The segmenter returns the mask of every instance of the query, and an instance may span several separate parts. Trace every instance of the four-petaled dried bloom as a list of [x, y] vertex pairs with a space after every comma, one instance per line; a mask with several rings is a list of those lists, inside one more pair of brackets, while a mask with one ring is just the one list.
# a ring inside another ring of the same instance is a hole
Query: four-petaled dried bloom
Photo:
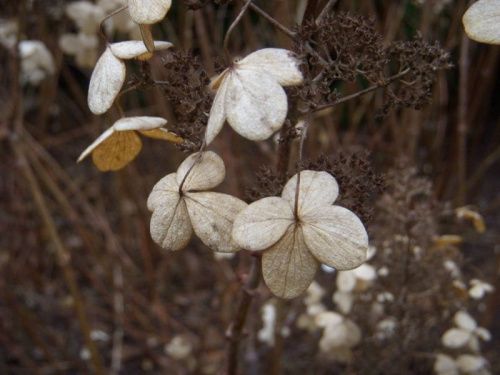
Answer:
[[442, 337], [442, 341], [443, 345], [449, 348], [456, 348], [467, 347], [474, 351], [479, 351], [479, 339], [486, 341], [491, 340], [491, 335], [489, 331], [484, 328], [478, 326], [475, 320], [465, 311], [458, 311], [454, 316], [454, 321], [458, 328], [452, 328], [446, 331]]
[[180, 165], [176, 173], [169, 174], [158, 182], [154, 187], [148, 199], [148, 209], [153, 212], [150, 227], [152, 239], [166, 250], [179, 250], [186, 246], [192, 236], [193, 232], [209, 247], [216, 251], [223, 252], [237, 252], [240, 248], [231, 238], [232, 226], [235, 216], [248, 205], [238, 198], [226, 194], [204, 191], [215, 187], [221, 183], [225, 176], [225, 169], [222, 159], [213, 152], [208, 151], [201, 154], [197, 153], [190, 156]]
[[[141, 41], [127, 41], [123, 42], [115, 43], [109, 45], [99, 59], [92, 74], [89, 86], [88, 99], [89, 108], [95, 114], [103, 114], [110, 108], [121, 89], [125, 80], [126, 72], [125, 65], [123, 60], [136, 58], [142, 60], [148, 59], [153, 55], [146, 48]], [[158, 42], [154, 42], [156, 50], [168, 49], [173, 46], [168, 42]]]
[[224, 71], [214, 82], [212, 87], [218, 90], [214, 100], [207, 126], [206, 141], [209, 145], [220, 131], [226, 119], [236, 132], [248, 139], [258, 141], [267, 139], [282, 126], [285, 120], [288, 108], [287, 96], [282, 86], [289, 86], [301, 84], [303, 80], [299, 67], [299, 61], [290, 51], [274, 48], [267, 48], [254, 52]]
[[157, 117], [141, 116], [143, 117], [135, 117], [123, 118], [114, 123], [112, 127], [108, 129], [91, 144], [79, 157], [78, 162], [79, 162], [92, 153], [93, 162], [100, 171], [113, 171], [121, 169], [135, 158], [142, 148], [142, 143], [137, 132], [152, 138], [166, 140], [172, 142], [183, 142], [181, 138], [163, 128], [167, 124], [167, 120]]
[[233, 238], [243, 248], [254, 251], [265, 250], [262, 260], [263, 276], [272, 293], [283, 298], [294, 298], [306, 290], [313, 280], [319, 263], [322, 263], [339, 270], [354, 269], [365, 261], [368, 244], [368, 236], [364, 226], [356, 215], [343, 207], [332, 205], [338, 196], [338, 183], [329, 173], [305, 170], [300, 173], [300, 185], [297, 193], [297, 175], [291, 178], [285, 186], [281, 197], [267, 197], [251, 204], [238, 215], [234, 223]]
[[491, 44], [500, 44], [500, 0], [479, 0], [470, 7], [463, 16], [463, 22], [467, 35], [472, 39], [479, 42]]

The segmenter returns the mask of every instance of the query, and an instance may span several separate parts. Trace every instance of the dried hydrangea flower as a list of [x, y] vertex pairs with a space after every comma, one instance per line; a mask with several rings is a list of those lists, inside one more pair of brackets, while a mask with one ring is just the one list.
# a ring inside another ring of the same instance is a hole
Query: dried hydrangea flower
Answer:
[[479, 0], [473, 4], [466, 12], [463, 17], [463, 22], [467, 35], [472, 39], [479, 42], [493, 44], [500, 44], [500, 0]]
[[37, 86], [47, 77], [55, 72], [55, 63], [51, 53], [44, 43], [38, 40], [24, 40], [19, 43], [19, 55], [21, 62], [21, 74], [22, 82], [31, 84]]
[[470, 296], [474, 299], [482, 299], [485, 295], [487, 293], [491, 293], [496, 289], [490, 284], [485, 282], [478, 279], [473, 279], [469, 281], [471, 286], [468, 292], [469, 296]]
[[[116, 97], [119, 93], [125, 80], [126, 72], [125, 65], [122, 60], [135, 58], [144, 60], [149, 58], [153, 55], [146, 48], [141, 41], [126, 41], [124, 42], [114, 43], [109, 45], [99, 59], [92, 74], [89, 86], [88, 101], [90, 110], [95, 114], [103, 114], [111, 107]], [[168, 42], [155, 42], [155, 49], [159, 50], [171, 48], [172, 44]]]
[[463, 354], [458, 356], [456, 360], [452, 357], [448, 355], [439, 353], [436, 357], [436, 360], [434, 364], [434, 370], [437, 375], [458, 375], [462, 374], [479, 375], [491, 375], [491, 373], [488, 369], [488, 361], [483, 357], [477, 355]]
[[287, 97], [282, 86], [289, 86], [301, 84], [303, 80], [299, 67], [299, 61], [290, 51], [274, 48], [267, 48], [254, 52], [224, 71], [214, 82], [212, 86], [217, 91], [207, 124], [206, 139], [207, 144], [211, 143], [221, 129], [226, 119], [236, 132], [248, 139], [256, 141], [267, 139], [284, 124], [288, 108]]
[[204, 191], [218, 186], [225, 178], [225, 169], [222, 159], [213, 152], [208, 151], [201, 154], [196, 153], [188, 157], [179, 167], [176, 173], [169, 174], [158, 182], [154, 187], [148, 199], [148, 209], [153, 212], [150, 225], [151, 235], [154, 241], [166, 250], [179, 250], [186, 246], [192, 236], [193, 232], [209, 247], [216, 251], [223, 252], [236, 252], [241, 248], [231, 239], [231, 230], [235, 216], [248, 205], [238, 198], [226, 194]]
[[163, 128], [167, 124], [167, 120], [157, 117], [141, 116], [143, 117], [133, 117], [123, 118], [114, 123], [112, 127], [108, 129], [91, 144], [79, 157], [78, 162], [79, 162], [91, 154], [95, 165], [100, 171], [113, 171], [121, 169], [135, 158], [142, 148], [142, 143], [137, 132], [152, 138], [166, 140], [172, 142], [183, 142], [181, 138]]
[[364, 262], [368, 246], [368, 235], [362, 223], [356, 215], [343, 207], [332, 205], [338, 196], [338, 183], [329, 173], [305, 170], [300, 173], [300, 185], [296, 202], [297, 175], [291, 178], [284, 187], [281, 197], [268, 197], [252, 203], [237, 216], [233, 230], [233, 238], [243, 248], [254, 251], [264, 250], [262, 264], [264, 280], [273, 294], [283, 298], [293, 298], [304, 292], [313, 281], [319, 262], [339, 270], [354, 269]]
[[469, 314], [464, 311], [458, 311], [454, 316], [454, 322], [457, 326], [457, 328], [452, 328], [443, 333], [442, 340], [443, 345], [449, 348], [456, 348], [467, 347], [475, 351], [479, 351], [479, 339], [486, 341], [491, 340], [491, 335], [489, 331], [484, 328], [478, 326], [476, 322]]

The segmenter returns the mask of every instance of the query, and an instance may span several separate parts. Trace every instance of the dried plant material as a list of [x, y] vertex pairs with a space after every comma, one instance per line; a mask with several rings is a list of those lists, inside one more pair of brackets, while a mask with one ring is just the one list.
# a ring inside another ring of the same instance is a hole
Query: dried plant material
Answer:
[[153, 24], [162, 21], [166, 15], [171, 6], [171, 0], [128, 0], [129, 10], [132, 20], [138, 24]]
[[214, 100], [207, 126], [206, 137], [207, 144], [211, 143], [221, 129], [226, 119], [236, 132], [248, 139], [255, 141], [265, 140], [281, 127], [285, 120], [288, 108], [287, 95], [281, 86], [298, 85], [302, 83], [302, 75], [299, 69], [299, 62], [291, 52], [283, 49], [269, 48], [254, 52], [224, 71], [214, 82], [212, 87], [218, 90]]
[[216, 251], [229, 253], [239, 251], [239, 246], [231, 239], [231, 231], [233, 222], [236, 215], [248, 205], [236, 197], [221, 193], [202, 191], [215, 187], [221, 183], [225, 176], [225, 169], [222, 159], [212, 151], [191, 155], [179, 166], [177, 173], [169, 174], [158, 182], [154, 187], [148, 199], [148, 209], [153, 212], [150, 228], [153, 240], [166, 250], [179, 250], [186, 246], [194, 232], [206, 245]]
[[163, 128], [167, 122], [164, 118], [142, 116], [144, 117], [135, 117], [123, 118], [117, 121], [112, 127], [108, 129], [87, 148], [79, 157], [78, 163], [92, 153], [93, 162], [100, 171], [113, 171], [121, 169], [135, 158], [142, 148], [142, 143], [137, 132], [155, 139], [160, 139], [172, 142], [183, 142], [181, 138]]
[[463, 17], [463, 22], [466, 34], [472, 39], [479, 42], [493, 44], [500, 44], [500, 0], [479, 0], [472, 5], [466, 12]]
[[460, 207], [455, 210], [455, 213], [458, 219], [467, 219], [472, 221], [476, 231], [480, 233], [485, 233], [486, 227], [483, 217], [473, 208], [469, 206], [463, 206], [465, 207]]
[[471, 287], [468, 291], [469, 296], [474, 299], [478, 300], [483, 298], [484, 297], [486, 293], [491, 293], [496, 289], [490, 284], [485, 282], [478, 279], [474, 279], [470, 280], [470, 282]]
[[[134, 58], [143, 59], [150, 58], [152, 55], [141, 41], [126, 41], [109, 45], [98, 61], [92, 74], [89, 87], [88, 98], [89, 109], [95, 114], [103, 114], [111, 107], [117, 95], [118, 95], [125, 80], [126, 71], [124, 62], [121, 60]], [[165, 49], [169, 48], [173, 45], [168, 42], [155, 42], [155, 49]]]
[[467, 347], [471, 350], [478, 352], [479, 350], [479, 340], [488, 341], [491, 339], [491, 335], [489, 331], [484, 328], [478, 326], [475, 320], [469, 314], [464, 311], [458, 311], [454, 316], [454, 322], [457, 327], [447, 330], [442, 337], [442, 342], [444, 346], [453, 349]]
[[304, 292], [312, 282], [320, 262], [339, 270], [355, 269], [365, 261], [368, 244], [368, 236], [362, 223], [352, 212], [342, 207], [332, 205], [338, 196], [338, 186], [336, 180], [327, 172], [306, 171], [300, 172], [300, 185], [296, 202], [297, 186], [297, 175], [291, 178], [284, 187], [281, 197], [267, 197], [251, 204], [238, 215], [234, 223], [233, 238], [243, 248], [254, 251], [264, 250], [262, 262], [264, 280], [274, 295], [284, 298], [293, 298]]
[[488, 362], [485, 358], [478, 355], [464, 354], [460, 355], [455, 359], [448, 355], [439, 353], [436, 357], [436, 360], [434, 364], [434, 370], [437, 375], [458, 375], [462, 374], [479, 375], [491, 375], [491, 373], [488, 369]]

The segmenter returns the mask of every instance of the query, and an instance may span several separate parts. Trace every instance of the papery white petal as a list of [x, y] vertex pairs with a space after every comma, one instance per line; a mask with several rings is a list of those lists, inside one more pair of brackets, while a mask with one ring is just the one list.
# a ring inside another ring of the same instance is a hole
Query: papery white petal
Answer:
[[434, 371], [439, 375], [459, 375], [458, 369], [458, 365], [453, 358], [447, 355], [443, 354], [438, 354], [435, 361], [434, 366]]
[[355, 273], [357, 279], [368, 281], [372, 281], [376, 279], [377, 278], [377, 274], [374, 267], [370, 265], [365, 263], [351, 271]]
[[457, 357], [457, 362], [460, 369], [466, 373], [473, 373], [487, 366], [489, 362], [484, 358], [480, 356], [471, 355], [467, 354], [464, 354]]
[[235, 252], [241, 249], [232, 238], [231, 233], [234, 219], [239, 212], [248, 205], [238, 198], [226, 194], [211, 192], [197, 192], [195, 193], [186, 193], [185, 199], [193, 228], [196, 234], [202, 241], [206, 245], [215, 251], [222, 252]]
[[228, 85], [225, 97], [225, 109], [228, 123], [232, 126], [234, 130], [244, 137], [251, 140], [256, 141], [264, 140], [268, 138], [282, 126], [285, 120], [288, 108], [287, 99], [286, 95], [282, 87], [270, 76], [257, 71], [234, 69], [227, 74]]
[[459, 348], [465, 346], [471, 338], [471, 332], [456, 328], [452, 328], [445, 332], [441, 339], [443, 345], [449, 348]]
[[[300, 181], [298, 203], [299, 210], [299, 215], [303, 215], [310, 211], [314, 211], [317, 206], [331, 205], [336, 199], [338, 197], [339, 189], [337, 182], [333, 176], [326, 172], [320, 171], [321, 172], [315, 171], [305, 170], [300, 173]], [[296, 174], [288, 181], [283, 190], [282, 197], [293, 204], [295, 203], [295, 198], [298, 174]]]
[[167, 124], [167, 120], [159, 117], [141, 116], [136, 117], [128, 117], [122, 118], [115, 122], [114, 127], [117, 131], [134, 130], [148, 130], [161, 127]]
[[[227, 74], [227, 70], [222, 73], [216, 81], [216, 82], [220, 82], [218, 88], [217, 92], [212, 105], [207, 125], [205, 139], [206, 137], [206, 143], [208, 146], [219, 133], [223, 126], [226, 119], [225, 101], [228, 84]], [[224, 74], [224, 78], [220, 78], [223, 76]], [[222, 81], [218, 80], [222, 79]]]
[[251, 69], [264, 72], [270, 75], [282, 86], [297, 85], [303, 83], [303, 77], [299, 67], [300, 62], [291, 51], [285, 49], [275, 48], [265, 48], [254, 52], [247, 56], [236, 64], [239, 69]]
[[500, 1], [496, 0], [479, 0], [473, 4], [466, 12], [463, 17], [463, 21], [466, 33], [470, 38], [479, 42], [494, 44], [500, 44]]
[[458, 311], [454, 316], [454, 321], [455, 323], [458, 327], [468, 331], [473, 331], [477, 328], [477, 324], [473, 317], [468, 314], [467, 312], [463, 311]]
[[263, 253], [262, 262], [262, 268], [264, 280], [266, 284], [274, 295], [287, 299], [295, 298], [304, 292], [312, 282], [317, 271], [318, 263], [306, 247], [303, 239], [303, 235], [300, 227], [292, 225], [278, 242]]
[[177, 181], [180, 186], [185, 177], [185, 180], [183, 186], [183, 191], [198, 190], [206, 190], [217, 186], [224, 180], [225, 174], [225, 168], [222, 159], [215, 153], [211, 151], [206, 151], [201, 154], [197, 153], [191, 155], [182, 162], [177, 171]]
[[234, 239], [241, 247], [252, 251], [265, 250], [279, 241], [294, 222], [292, 209], [289, 203], [281, 198], [277, 197], [267, 197], [253, 203], [239, 213], [234, 223], [232, 235]]
[[[114, 56], [120, 59], [129, 59], [136, 58], [144, 54], [149, 53], [143, 41], [135, 40], [133, 41], [127, 41], [115, 43], [111, 44], [110, 48]], [[164, 50], [172, 47], [174, 45], [172, 43], [163, 41], [154, 41], [155, 50]]]
[[116, 130], [112, 127], [110, 128], [109, 128], [104, 132], [89, 146], [82, 153], [79, 157], [77, 161], [78, 162], [80, 162], [94, 151], [96, 147], [97, 147], [103, 142], [111, 136], [113, 135]]
[[133, 21], [139, 24], [151, 24], [159, 22], [163, 20], [171, 6], [171, 0], [128, 0], [129, 6], [130, 15]]
[[357, 267], [365, 261], [368, 244], [368, 236], [364, 226], [357, 216], [349, 210], [339, 206], [325, 206], [323, 207], [317, 207], [315, 211], [306, 216], [302, 216], [303, 224], [304, 238], [308, 248], [319, 261], [338, 270], [345, 270]]
[[159, 205], [165, 204], [164, 198], [170, 202], [172, 196], [179, 198], [179, 186], [176, 180], [176, 173], [171, 173], [160, 180], [156, 183], [151, 192], [148, 198], [147, 203], [148, 210], [151, 211], [155, 210]]
[[108, 47], [99, 59], [92, 74], [89, 86], [88, 99], [89, 109], [95, 114], [103, 114], [111, 107], [124, 82], [126, 73], [125, 66], [123, 61], [114, 56], [109, 47]]
[[184, 248], [192, 237], [193, 230], [184, 200], [174, 194], [164, 194], [162, 198], [162, 204], [156, 206], [151, 219], [150, 228], [151, 236], [155, 243], [167, 250], [175, 251]]

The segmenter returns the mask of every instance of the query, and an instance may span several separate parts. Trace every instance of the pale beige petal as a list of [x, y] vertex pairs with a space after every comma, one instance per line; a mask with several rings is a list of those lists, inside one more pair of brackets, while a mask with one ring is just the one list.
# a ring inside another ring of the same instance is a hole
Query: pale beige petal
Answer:
[[125, 131], [121, 132], [115, 132], [96, 147], [92, 153], [92, 158], [95, 165], [101, 172], [110, 171], [115, 171], [121, 169], [134, 159], [140, 151], [142, 147], [142, 143], [137, 133], [133, 131]]
[[267, 197], [250, 204], [247, 208], [240, 212], [235, 221], [232, 235], [234, 239], [242, 248], [253, 251], [264, 250], [270, 247], [280, 240], [289, 227], [293, 225], [294, 221], [292, 208], [288, 202], [278, 197]]
[[176, 180], [176, 173], [171, 173], [160, 180], [156, 183], [151, 192], [148, 198], [147, 202], [147, 206], [149, 211], [153, 211], [158, 206], [164, 204], [164, 199], [170, 199], [171, 195], [175, 197], [175, 199], [179, 199], [179, 186]]
[[339, 206], [327, 206], [321, 207], [317, 206], [316, 210], [301, 218], [305, 241], [310, 251], [320, 262], [338, 270], [346, 270], [355, 268], [361, 265], [365, 260], [368, 247], [368, 236], [364, 226], [357, 216], [349, 210]]
[[234, 130], [244, 137], [251, 140], [256, 141], [264, 140], [268, 138], [275, 132], [280, 129], [284, 122], [286, 117], [288, 108], [287, 97], [283, 89], [272, 76], [258, 71], [244, 69], [240, 71], [236, 68], [227, 74], [228, 85], [225, 97], [225, 108], [228, 123], [232, 126]]
[[445, 332], [441, 339], [442, 343], [445, 347], [452, 348], [459, 348], [464, 346], [468, 343], [472, 336], [472, 333], [468, 331], [456, 328], [451, 328]]
[[114, 127], [110, 127], [112, 128], [109, 128], [103, 133], [88, 147], [82, 153], [79, 157], [77, 161], [78, 162], [80, 162], [94, 151], [96, 147], [97, 147], [103, 142], [107, 139], [114, 134], [115, 130]]
[[292, 225], [281, 239], [273, 246], [263, 253], [262, 262], [263, 279], [273, 294], [279, 297], [288, 299], [296, 297], [305, 292], [313, 280], [317, 270], [318, 264], [316, 260], [308, 250], [305, 244], [302, 232], [300, 227]]
[[[229, 81], [227, 77], [228, 75], [226, 70], [219, 77], [216, 81], [218, 89], [211, 108], [207, 125], [205, 138], [206, 140], [206, 144], [209, 145], [213, 140], [218, 135], [222, 128], [226, 119], [225, 102], [228, 84]], [[219, 78], [225, 74], [225, 78], [223, 78], [221, 82]]]
[[130, 15], [133, 21], [139, 24], [151, 24], [159, 22], [163, 20], [171, 6], [171, 0], [129, 0], [129, 9]]
[[115, 99], [120, 91], [125, 79], [126, 72], [125, 65], [121, 60], [114, 56], [109, 47], [108, 47], [99, 59], [92, 74], [89, 86], [88, 99], [89, 109], [95, 114], [103, 114], [112, 106]]
[[150, 229], [152, 239], [160, 246], [165, 249], [174, 251], [179, 250], [185, 247], [192, 236], [193, 230], [184, 200], [173, 194], [165, 194], [162, 199], [162, 203], [156, 207], [151, 218]]
[[[298, 202], [299, 211], [299, 215], [306, 215], [309, 211], [313, 210], [318, 206], [324, 206], [331, 205], [336, 199], [338, 197], [339, 189], [337, 182], [329, 173], [322, 171], [315, 171], [305, 170], [300, 173], [300, 182]], [[282, 198], [288, 200], [290, 203], [295, 204], [295, 200], [297, 181], [297, 173], [288, 181], [283, 190], [282, 194]]]
[[161, 128], [157, 128], [159, 129], [153, 129], [149, 130], [139, 131], [141, 134], [151, 138], [168, 141], [170, 142], [177, 143], [183, 142], [183, 138], [180, 137], [173, 133], [168, 131], [168, 130]]
[[248, 205], [238, 198], [226, 194], [211, 192], [198, 192], [196, 193], [186, 193], [185, 200], [192, 225], [196, 234], [202, 241], [206, 245], [215, 251], [228, 253], [240, 250], [240, 248], [232, 238], [231, 233], [234, 220], [237, 214]]
[[182, 189], [186, 192], [192, 190], [206, 190], [218, 186], [223, 180], [225, 176], [225, 169], [223, 161], [218, 155], [211, 151], [203, 152], [201, 156], [197, 153], [190, 155], [179, 167], [177, 171], [177, 181], [179, 185], [185, 180]]
[[500, 44], [500, 0], [479, 0], [472, 5], [466, 12], [463, 17], [463, 21], [466, 33], [470, 38], [479, 42], [494, 44]]
[[136, 117], [128, 117], [122, 118], [115, 122], [114, 126], [117, 131], [138, 130], [149, 130], [160, 127], [164, 126], [168, 122], [164, 118], [148, 116], [138, 116]]
[[[112, 43], [110, 48], [114, 56], [120, 59], [128, 59], [139, 58], [140, 56], [145, 54], [150, 55], [143, 41], [137, 40], [132, 41], [127, 41], [116, 43]], [[160, 41], [154, 41], [154, 50], [162, 50], [170, 48], [174, 45], [170, 42]]]
[[299, 68], [300, 60], [298, 60], [292, 52], [285, 49], [275, 48], [265, 48], [254, 52], [237, 63], [238, 68], [245, 69], [250, 69], [262, 71], [272, 76], [280, 85], [285, 86], [298, 85], [303, 82], [303, 77]]

